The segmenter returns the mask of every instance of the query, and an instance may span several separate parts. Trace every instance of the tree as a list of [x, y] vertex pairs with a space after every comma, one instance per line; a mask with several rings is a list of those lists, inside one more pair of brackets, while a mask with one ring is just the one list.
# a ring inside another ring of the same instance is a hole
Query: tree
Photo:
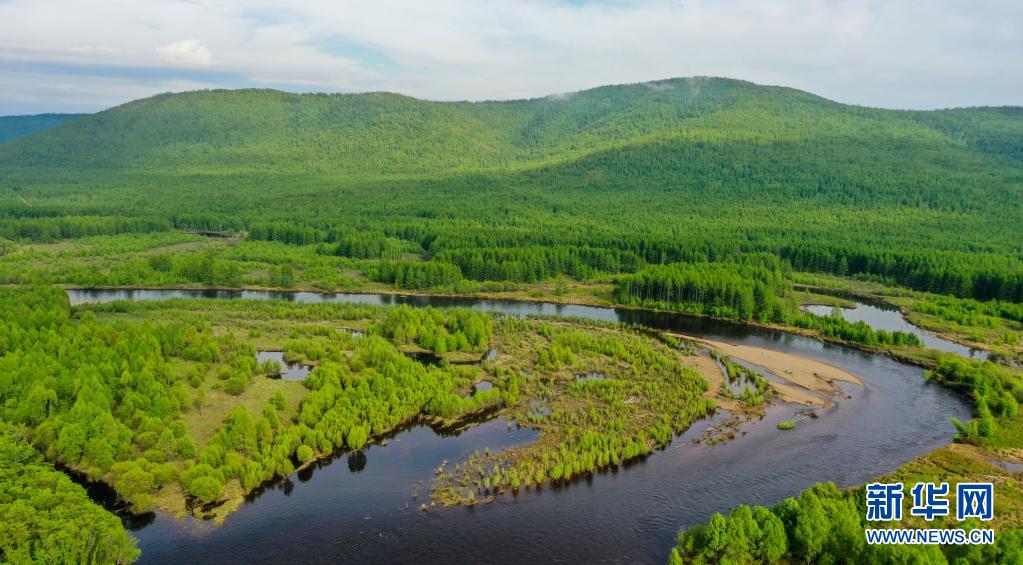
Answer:
[[204, 415], [203, 410], [205, 406], [205, 392], [201, 387], [194, 392], [193, 397], [193, 406], [200, 411], [200, 415]]
[[86, 439], [85, 431], [81, 425], [77, 423], [72, 423], [64, 426], [61, 430], [57, 445], [59, 451], [63, 460], [76, 465], [81, 459]]
[[23, 440], [14, 429], [0, 422], [0, 554], [5, 562], [18, 563], [92, 563], [108, 565], [131, 563], [140, 555], [135, 540], [127, 533], [117, 517], [92, 502], [83, 488], [45, 462], [42, 456]]
[[778, 516], [761, 506], [755, 506], [752, 512], [760, 527], [761, 535], [756, 544], [756, 554], [764, 561], [770, 563], [780, 560], [788, 551], [786, 535], [784, 525]]
[[134, 465], [131, 469], [123, 473], [119, 474], [115, 480], [115, 485], [119, 493], [128, 500], [133, 501], [141, 495], [147, 495], [152, 491], [155, 486], [155, 479], [151, 473], [145, 471]]
[[282, 392], [283, 391], [278, 390], [272, 399], [272, 404], [278, 411], [282, 411], [286, 409], [287, 405], [286, 400]]
[[214, 502], [219, 496], [223, 487], [215, 478], [208, 476], [201, 476], [192, 480], [188, 487], [189, 494], [198, 498], [206, 503]]
[[365, 444], [368, 438], [367, 430], [362, 426], [353, 426], [347, 435], [346, 442], [349, 448], [353, 450], [360, 450]]

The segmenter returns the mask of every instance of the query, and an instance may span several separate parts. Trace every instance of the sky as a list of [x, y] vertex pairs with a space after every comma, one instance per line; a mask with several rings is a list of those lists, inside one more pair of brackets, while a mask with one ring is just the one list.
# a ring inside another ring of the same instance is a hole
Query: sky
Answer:
[[878, 107], [923, 109], [982, 105], [1023, 105], [1023, 3], [1019, 0], [910, 0], [885, 2], [825, 0], [480, 0], [245, 1], [229, 0], [0, 0], [0, 115], [51, 112], [93, 112], [152, 94], [210, 88], [271, 88], [299, 92], [391, 91], [434, 100], [473, 100], [536, 97], [610, 84], [629, 83], [684, 76], [722, 76], [803, 89], [840, 102]]

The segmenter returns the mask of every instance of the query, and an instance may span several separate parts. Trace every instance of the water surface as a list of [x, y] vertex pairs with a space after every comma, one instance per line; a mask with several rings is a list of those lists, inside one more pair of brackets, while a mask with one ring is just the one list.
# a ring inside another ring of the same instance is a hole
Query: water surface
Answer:
[[855, 308], [836, 308], [824, 305], [806, 305], [801, 308], [806, 311], [821, 316], [827, 316], [836, 310], [849, 322], [863, 322], [875, 329], [883, 329], [891, 332], [898, 331], [918, 336], [925, 347], [956, 354], [966, 358], [972, 358], [983, 359], [987, 358], [987, 352], [965, 346], [949, 340], [944, 339], [909, 322], [897, 307], [878, 302], [861, 302], [857, 299]]
[[282, 380], [292, 380], [299, 381], [304, 380], [310, 373], [313, 367], [299, 362], [289, 362], [284, 359], [283, 351], [257, 351], [257, 363], [261, 364], [268, 360], [277, 362], [281, 369], [280, 375], [270, 377], [273, 378], [279, 378]]

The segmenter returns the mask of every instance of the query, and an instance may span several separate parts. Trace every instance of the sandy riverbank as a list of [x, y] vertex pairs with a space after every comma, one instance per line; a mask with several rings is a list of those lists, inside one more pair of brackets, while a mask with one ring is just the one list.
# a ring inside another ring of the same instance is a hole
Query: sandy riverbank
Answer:
[[[827, 399], [839, 392], [833, 381], [849, 382], [863, 386], [863, 382], [853, 374], [829, 364], [805, 357], [766, 349], [699, 338], [682, 334], [671, 334], [677, 337], [698, 343], [731, 357], [762, 367], [790, 384], [776, 383], [775, 389], [783, 400], [804, 404], [827, 404]], [[720, 373], [720, 369], [715, 366], [714, 370]], [[705, 367], [708, 373], [711, 367]]]

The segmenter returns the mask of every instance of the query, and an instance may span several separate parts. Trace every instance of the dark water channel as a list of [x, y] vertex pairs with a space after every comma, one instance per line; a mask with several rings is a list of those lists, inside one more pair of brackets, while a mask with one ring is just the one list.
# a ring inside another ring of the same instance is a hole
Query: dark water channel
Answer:
[[618, 469], [595, 473], [565, 486], [520, 491], [486, 505], [421, 512], [417, 509], [427, 494], [424, 486], [413, 499], [413, 484], [429, 480], [444, 458], [453, 462], [476, 449], [498, 449], [530, 440], [533, 433], [499, 419], [446, 438], [423, 426], [401, 432], [385, 446], [372, 446], [361, 455], [342, 454], [339, 461], [327, 462], [256, 494], [221, 526], [192, 519], [179, 520], [160, 514], [134, 531], [143, 551], [141, 563], [164, 563], [662, 563], [679, 528], [703, 522], [715, 511], [725, 511], [738, 504], [773, 504], [819, 481], [833, 481], [843, 487], [862, 483], [950, 441], [953, 431], [949, 417], [969, 418], [969, 405], [950, 391], [925, 381], [919, 368], [882, 357], [786, 333], [673, 314], [609, 308], [510, 301], [384, 295], [172, 290], [103, 291], [71, 290], [71, 302], [161, 299], [175, 297], [271, 299], [468, 308], [517, 315], [561, 315], [637, 324], [811, 357], [843, 368], [859, 376], [867, 386], [842, 386], [845, 393], [815, 419], [802, 421], [793, 431], [777, 431], [776, 422], [793, 417], [797, 406], [772, 405], [763, 421], [748, 425], [735, 440], [708, 446], [691, 442], [723, 415], [700, 421], [662, 451]]

